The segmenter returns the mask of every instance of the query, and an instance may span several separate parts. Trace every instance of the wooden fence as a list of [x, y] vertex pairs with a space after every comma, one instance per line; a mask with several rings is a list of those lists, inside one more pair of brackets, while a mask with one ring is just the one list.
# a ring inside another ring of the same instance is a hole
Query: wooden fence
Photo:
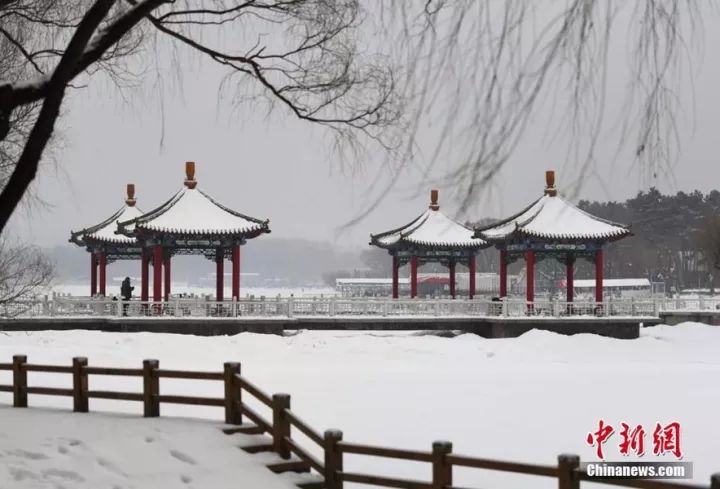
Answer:
[[[709, 486], [653, 480], [631, 479], [601, 479], [589, 477], [581, 466], [577, 455], [559, 455], [557, 466], [551, 466], [501, 461], [453, 454], [451, 442], [441, 441], [433, 443], [431, 451], [415, 451], [350, 443], [343, 440], [342, 431], [328, 430], [321, 435], [290, 410], [290, 396], [286, 394], [268, 395], [241, 375], [240, 363], [224, 363], [224, 372], [210, 372], [160, 369], [158, 360], [144, 360], [141, 368], [113, 368], [89, 366], [86, 357], [74, 357], [71, 366], [28, 364], [26, 355], [15, 355], [12, 363], [0, 363], [0, 371], [13, 371], [13, 385], [0, 385], [0, 392], [13, 392], [13, 407], [28, 407], [28, 394], [72, 397], [74, 412], [89, 412], [89, 399], [108, 399], [143, 402], [144, 417], [158, 417], [162, 403], [224, 407], [226, 424], [241, 425], [245, 417], [257, 426], [257, 433], [266, 433], [272, 437], [272, 450], [285, 460], [294, 454], [320, 475], [324, 482], [302, 484], [304, 488], [342, 489], [344, 481], [386, 487], [410, 489], [463, 489], [453, 485], [453, 467], [463, 467], [556, 478], [560, 489], [578, 489], [582, 481], [645, 489], [720, 489], [720, 473], [712, 475]], [[402, 479], [344, 471], [344, 454], [362, 455], [427, 463], [431, 465], [432, 481]], [[160, 378], [220, 381], [224, 382], [224, 398], [160, 394]], [[88, 380], [89, 375], [143, 377], [143, 393], [96, 390], [90, 390]], [[72, 389], [28, 386], [27, 372], [40, 372], [72, 374]], [[299, 444], [293, 437], [293, 428], [305, 435], [325, 455], [320, 461]], [[269, 408], [272, 412], [272, 420], [267, 420], [245, 403], [247, 395]]]

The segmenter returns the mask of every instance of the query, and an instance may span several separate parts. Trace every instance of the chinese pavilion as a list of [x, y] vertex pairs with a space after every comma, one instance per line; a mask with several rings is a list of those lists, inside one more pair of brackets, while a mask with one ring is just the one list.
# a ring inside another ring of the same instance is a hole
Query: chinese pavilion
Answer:
[[[225, 258], [230, 258], [232, 265], [232, 297], [238, 300], [240, 293], [240, 248], [247, 240], [269, 232], [269, 220], [262, 220], [247, 216], [223, 206], [197, 187], [194, 162], [187, 162], [184, 187], [165, 203], [149, 212], [128, 220], [119, 221], [116, 233], [136, 239], [142, 249], [142, 269], [141, 300], [147, 301], [149, 293], [149, 264], [152, 259], [153, 271], [153, 301], [169, 300], [171, 276], [171, 257], [176, 254], [201, 255], [216, 262], [216, 301], [224, 300], [223, 266]], [[164, 295], [162, 288], [162, 278], [164, 278]]]
[[518, 214], [486, 227], [477, 229], [474, 236], [485, 240], [500, 250], [500, 297], [507, 297], [507, 267], [509, 263], [524, 258], [526, 263], [526, 294], [528, 302], [534, 302], [534, 279], [535, 265], [538, 259], [555, 258], [566, 265], [567, 302], [573, 302], [573, 288], [574, 266], [576, 258], [585, 258], [593, 261], [595, 266], [595, 302], [603, 302], [603, 248], [607, 243], [632, 235], [628, 226], [611, 222], [588, 214], [558, 195], [555, 185], [555, 171], [547, 171], [544, 195]]
[[91, 296], [98, 294], [98, 267], [99, 269], [99, 295], [106, 296], [106, 265], [116, 260], [141, 258], [141, 247], [134, 238], [115, 234], [118, 222], [133, 219], [142, 215], [142, 211], [136, 207], [135, 188], [133, 184], [128, 184], [125, 205], [107, 219], [98, 224], [89, 227], [76, 232], [71, 232], [71, 236], [69, 241], [87, 249], [90, 253], [91, 261]]
[[475, 295], [475, 277], [476, 261], [475, 256], [478, 250], [487, 246], [484, 240], [473, 237], [473, 230], [451, 219], [441, 212], [438, 203], [438, 190], [432, 190], [430, 208], [405, 226], [382, 233], [371, 235], [370, 244], [387, 250], [392, 257], [392, 298], [399, 298], [399, 267], [410, 262], [410, 272], [411, 297], [416, 297], [418, 280], [417, 273], [419, 264], [433, 262], [444, 264], [449, 267], [449, 279], [450, 295], [455, 299], [455, 268], [457, 263], [466, 263], [469, 269], [469, 298]]

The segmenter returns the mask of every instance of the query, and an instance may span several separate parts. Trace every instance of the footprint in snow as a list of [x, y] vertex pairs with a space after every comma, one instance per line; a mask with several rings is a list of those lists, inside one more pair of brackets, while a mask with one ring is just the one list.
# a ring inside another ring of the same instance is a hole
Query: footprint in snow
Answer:
[[155, 441], [155, 438], [153, 437], [148, 436], [144, 438], [146, 443], [151, 443]]
[[25, 480], [37, 480], [38, 476], [33, 472], [29, 470], [23, 468], [17, 467], [9, 467], [8, 471], [13, 479], [15, 481], [19, 482]]
[[189, 476], [185, 475], [181, 475], [180, 478], [183, 483], [188, 484], [192, 482], [192, 478]]
[[99, 465], [110, 472], [123, 477], [127, 477], [127, 474], [125, 473], [110, 461], [102, 457], [97, 457], [97, 461]]
[[43, 453], [26, 451], [21, 449], [16, 449], [18, 450], [6, 451], [7, 454], [14, 455], [18, 457], [30, 460], [42, 460], [50, 458]]
[[47, 469], [42, 472], [42, 475], [47, 479], [59, 479], [67, 481], [79, 482], [83, 482], [85, 479], [79, 474], [75, 472], [66, 470], [56, 469]]
[[184, 453], [176, 450], [170, 450], [170, 455], [177, 459], [178, 460], [191, 465], [196, 465], [197, 462], [191, 457]]

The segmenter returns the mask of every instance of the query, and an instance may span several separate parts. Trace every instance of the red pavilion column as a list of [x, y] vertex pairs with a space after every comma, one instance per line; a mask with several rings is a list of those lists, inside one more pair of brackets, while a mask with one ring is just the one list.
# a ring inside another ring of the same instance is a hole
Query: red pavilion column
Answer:
[[141, 301], [146, 302], [149, 300], [149, 251], [145, 248], [143, 248], [141, 253]]
[[400, 266], [399, 259], [396, 255], [392, 255], [392, 299], [399, 299], [399, 268]]
[[107, 260], [107, 256], [105, 252], [99, 254], [99, 294], [102, 296], [106, 296], [106, 276]]
[[599, 303], [603, 302], [603, 251], [604, 250], [600, 249], [595, 252], [595, 300]]
[[469, 257], [469, 265], [468, 263], [469, 271], [469, 283], [468, 298], [473, 299], [476, 292], [476, 257], [474, 254]]
[[168, 253], [164, 258], [163, 262], [164, 280], [164, 300], [168, 302], [170, 297], [171, 291], [171, 255]]
[[526, 276], [527, 280], [526, 289], [526, 298], [527, 302], [532, 303], [534, 300], [534, 282], [535, 262], [535, 258], [534, 251], [528, 250], [526, 253]]
[[575, 260], [574, 256], [572, 252], [568, 252], [566, 256], [566, 299], [569, 303], [574, 301], [574, 264]]
[[239, 300], [240, 296], [240, 245], [236, 244], [232, 246], [232, 296], [234, 300]]
[[411, 298], [415, 298], [417, 295], [417, 276], [418, 260], [417, 256], [413, 255], [410, 260], [411, 270]]
[[449, 263], [449, 288], [452, 299], [456, 298], [455, 282], [456, 280], [456, 263], [452, 258]]
[[500, 253], [499, 278], [500, 283], [499, 285], [500, 289], [499, 294], [501, 298], [506, 297], [507, 295], [507, 250], [501, 250]]
[[224, 254], [222, 248], [216, 248], [216, 255], [215, 259], [216, 263], [216, 300], [219, 302], [224, 300], [224, 273], [223, 269], [224, 261]]
[[90, 253], [91, 263], [90, 279], [91, 283], [91, 296], [95, 296], [97, 293], [97, 266], [98, 264], [96, 254], [93, 252]]
[[162, 276], [163, 254], [163, 250], [162, 245], [156, 244], [153, 248], [153, 301], [158, 302], [162, 301]]

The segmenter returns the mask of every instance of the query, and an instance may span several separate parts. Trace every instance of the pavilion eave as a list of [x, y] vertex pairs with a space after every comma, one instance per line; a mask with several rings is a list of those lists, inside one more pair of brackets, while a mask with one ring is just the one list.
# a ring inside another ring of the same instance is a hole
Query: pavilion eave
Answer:
[[387, 250], [391, 254], [405, 251], [409, 252], [413, 251], [418, 252], [431, 252], [435, 250], [447, 252], [454, 251], [460, 251], [472, 253], [484, 248], [488, 247], [488, 243], [482, 242], [477, 244], [457, 243], [445, 243], [437, 242], [433, 243], [427, 242], [421, 242], [402, 238], [394, 243], [384, 243], [371, 236], [371, 240], [369, 244]]
[[564, 234], [547, 234], [530, 232], [518, 226], [515, 231], [501, 236], [486, 236], [480, 233], [480, 236], [491, 245], [498, 247], [503, 245], [526, 244], [568, 245], [581, 243], [588, 244], [596, 244], [600, 245], [616, 241], [633, 235], [632, 231], [628, 228], [624, 228], [624, 232], [620, 232], [600, 235]]
[[228, 246], [234, 244], [244, 244], [246, 240], [255, 238], [263, 234], [269, 234], [271, 231], [268, 226], [269, 221], [265, 221], [262, 227], [256, 229], [246, 230], [233, 230], [225, 232], [189, 231], [190, 230], [167, 231], [158, 230], [135, 225], [133, 230], [129, 231], [125, 230], [128, 223], [119, 223], [119, 232], [123, 232], [126, 236], [131, 236], [140, 241], [157, 241], [174, 246], [187, 247], [191, 248], [198, 247], [209, 247]]

